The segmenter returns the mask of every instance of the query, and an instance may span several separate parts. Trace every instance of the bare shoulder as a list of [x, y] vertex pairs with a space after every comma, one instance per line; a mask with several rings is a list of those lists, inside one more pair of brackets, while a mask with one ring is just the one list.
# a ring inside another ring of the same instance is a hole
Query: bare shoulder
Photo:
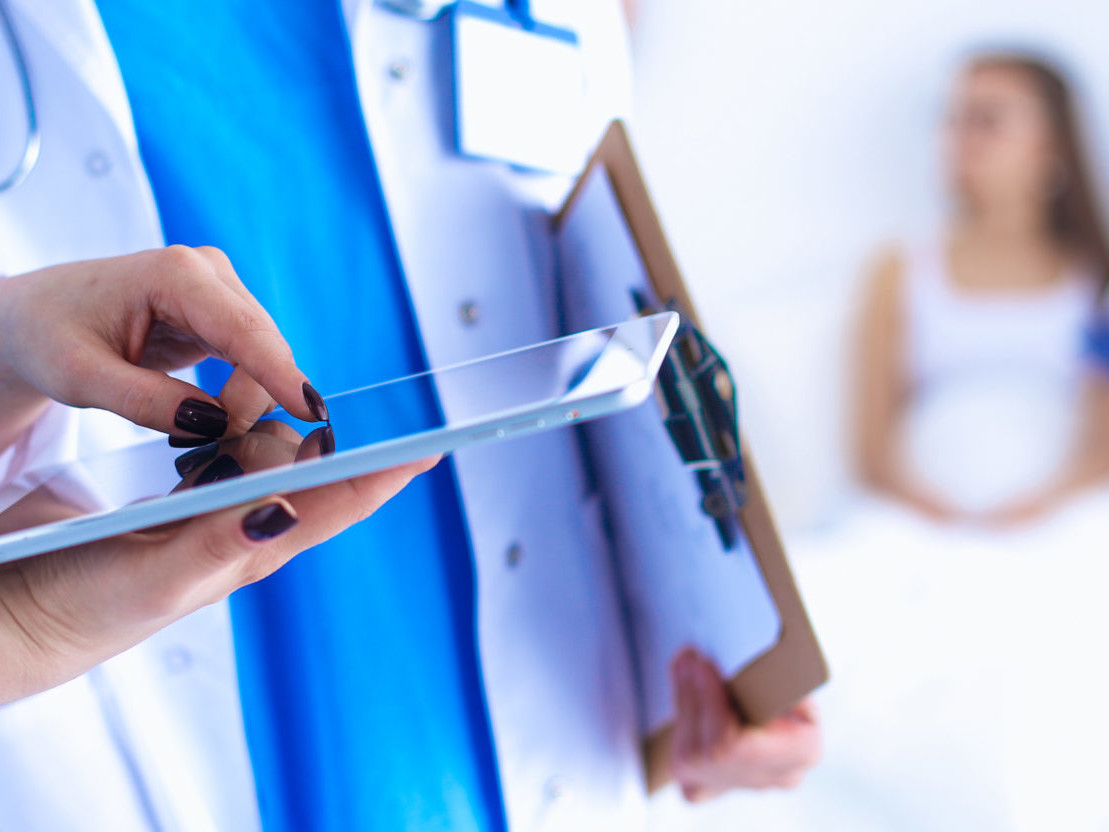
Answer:
[[906, 267], [907, 256], [904, 244], [897, 242], [888, 242], [876, 250], [869, 260], [866, 267], [866, 283], [865, 290], [868, 298], [872, 301], [884, 300], [891, 301], [899, 296]]
[[885, 394], [899, 388], [900, 347], [904, 324], [903, 284], [907, 268], [908, 258], [905, 247], [899, 244], [889, 244], [877, 250], [867, 265], [856, 321], [857, 348], [864, 382], [868, 379], [877, 386], [880, 392], [871, 391], [871, 401], [881, 400]]

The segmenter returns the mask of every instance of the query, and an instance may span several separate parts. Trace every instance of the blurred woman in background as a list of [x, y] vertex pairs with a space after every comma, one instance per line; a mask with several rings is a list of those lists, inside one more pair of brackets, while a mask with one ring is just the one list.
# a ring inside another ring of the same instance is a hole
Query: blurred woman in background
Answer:
[[862, 320], [856, 429], [862, 473], [867, 484], [938, 519], [1012, 523], [1042, 515], [1109, 473], [1109, 378], [1087, 361], [1085, 343], [1109, 277], [1109, 253], [1095, 194], [1096, 188], [1081, 145], [1073, 93], [1061, 72], [1037, 57], [992, 52], [971, 59], [955, 84], [946, 134], [946, 162], [955, 211], [945, 235], [928, 245], [895, 249], [882, 256], [873, 273]]

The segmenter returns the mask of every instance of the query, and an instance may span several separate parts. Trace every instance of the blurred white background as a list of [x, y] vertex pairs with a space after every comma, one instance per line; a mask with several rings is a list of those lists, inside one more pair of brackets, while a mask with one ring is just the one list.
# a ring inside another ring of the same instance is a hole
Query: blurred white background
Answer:
[[925, 236], [943, 212], [937, 143], [948, 81], [967, 51], [980, 46], [1031, 46], [1062, 62], [1075, 78], [1105, 159], [1109, 145], [1109, 6], [1095, 0], [898, 0], [779, 0], [775, 2], [722, 2], [714, 0], [640, 0], [633, 40], [636, 57], [636, 146], [665, 225], [710, 333], [718, 340], [740, 382], [745, 425], [781, 522], [788, 528], [813, 527], [834, 517], [848, 479], [842, 439], [845, 345], [852, 294], [868, 259], [884, 241]]
[[985, 543], [923, 528], [907, 536], [904, 517], [844, 531], [839, 509], [847, 504], [849, 480], [843, 433], [847, 400], [847, 341], [859, 279], [869, 257], [890, 239], [920, 240], [934, 230], [944, 211], [938, 142], [948, 85], [963, 56], [977, 47], [1033, 47], [1062, 64], [1076, 81], [1103, 178], [1109, 153], [1109, 5], [1091, 0], [779, 0], [775, 1], [641, 0], [633, 38], [636, 60], [635, 144], [662, 218], [710, 333], [724, 351], [740, 383], [742, 416], [833, 670], [833, 682], [823, 694], [827, 758], [796, 794], [735, 794], [685, 814], [673, 789], [656, 802], [655, 830], [756, 830], [760, 832], [1107, 832], [1105, 785], [1109, 780], [1108, 674], [1101, 660], [1109, 623], [1101, 593], [1108, 579], [1103, 526], [1065, 517], [1038, 538]]

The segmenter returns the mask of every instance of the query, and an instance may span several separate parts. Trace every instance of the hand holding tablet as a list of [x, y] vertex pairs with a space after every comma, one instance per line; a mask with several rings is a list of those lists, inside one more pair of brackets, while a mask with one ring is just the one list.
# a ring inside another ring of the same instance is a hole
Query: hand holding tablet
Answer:
[[[0, 310], [5, 322], [0, 383], [15, 415], [0, 427], [7, 441], [39, 413], [48, 393], [76, 405], [99, 406], [178, 436], [69, 464], [24, 472], [0, 490], [0, 704], [53, 686], [132, 646], [173, 621], [277, 570], [293, 556], [367, 517], [446, 451], [559, 427], [644, 402], [677, 325], [675, 314], [663, 314], [324, 399], [307, 384], [272, 322], [238, 282], [222, 254], [209, 252], [148, 253], [51, 269], [0, 284]], [[218, 401], [163, 373], [211, 354], [239, 363]], [[174, 268], [186, 270], [184, 285], [202, 289], [194, 297], [161, 288]], [[272, 405], [271, 395], [289, 408], [255, 422]], [[232, 311], [215, 316], [210, 309], [222, 302]], [[193, 411], [182, 424], [181, 408]]]
[[[122, 257], [62, 265], [0, 281], [0, 395], [5, 409], [0, 428], [0, 452], [33, 423], [51, 397], [71, 404], [109, 409], [140, 424], [174, 434], [181, 444], [210, 443], [195, 449], [177, 489], [217, 480], [229, 473], [323, 456], [335, 447], [326, 426], [301, 434], [277, 422], [219, 445], [209, 438], [242, 435], [276, 400], [304, 419], [321, 420], [327, 408], [294, 364], [290, 350], [269, 317], [243, 287], [224, 256], [216, 250], [174, 247]], [[372, 513], [435, 461], [435, 457], [282, 498], [273, 496], [169, 526], [76, 545], [0, 566], [0, 703], [57, 685], [134, 644], [182, 616], [272, 572], [292, 557]], [[80, 471], [54, 471], [48, 488], [31, 487], [35, 473], [5, 484], [21, 496], [0, 518], [0, 530], [49, 525], [80, 517], [97, 498]], [[238, 366], [217, 400], [165, 373], [191, 364], [209, 355], [224, 357]], [[181, 452], [154, 442], [171, 463]]]
[[[28, 472], [0, 489], [0, 563], [182, 519], [277, 494], [313, 488], [473, 446], [566, 426], [633, 407], [649, 398], [658, 369], [677, 328], [677, 314], [667, 312], [328, 397], [331, 431], [282, 411], [273, 412], [244, 435], [184, 453], [158, 440], [68, 464]], [[70, 513], [47, 522], [27, 515], [26, 503], [45, 491], [68, 502]], [[316, 435], [315, 445], [335, 453], [310, 453], [302, 438]]]
[[[329, 538], [372, 513], [437, 460], [432, 458], [283, 497], [271, 497], [162, 527], [86, 543], [0, 566], [0, 704], [58, 685], [135, 644], [183, 616], [275, 571], [293, 556]], [[74, 514], [74, 505], [49, 489], [39, 489], [20, 502], [23, 520], [58, 520]], [[261, 453], [284, 452], [289, 442], [271, 435], [267, 447], [253, 449]]]

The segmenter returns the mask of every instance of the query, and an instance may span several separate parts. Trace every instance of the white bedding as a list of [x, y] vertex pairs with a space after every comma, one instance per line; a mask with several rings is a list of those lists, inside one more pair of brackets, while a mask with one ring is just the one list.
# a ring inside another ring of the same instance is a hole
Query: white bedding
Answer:
[[1008, 533], [934, 527], [899, 507], [864, 498], [833, 528], [786, 540], [799, 581], [831, 665], [833, 680], [819, 696], [826, 736], [825, 760], [797, 792], [737, 795], [686, 812], [673, 788], [654, 801], [654, 830], [737, 829], [764, 832], [939, 832], [1105, 832], [1109, 822], [1109, 492], [1084, 497], [1035, 527]]

